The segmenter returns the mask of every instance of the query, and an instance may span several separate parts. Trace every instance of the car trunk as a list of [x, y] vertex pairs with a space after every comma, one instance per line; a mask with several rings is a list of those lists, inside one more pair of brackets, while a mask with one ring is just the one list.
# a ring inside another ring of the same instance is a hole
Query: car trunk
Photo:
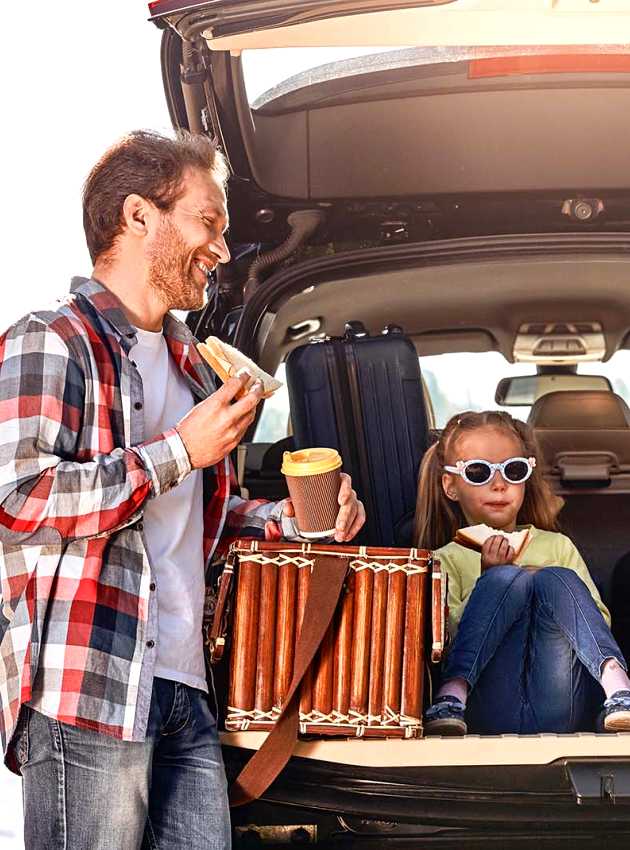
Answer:
[[[508, 340], [523, 319], [608, 321], [610, 346], [623, 345], [630, 329], [624, 288], [628, 270], [630, 217], [630, 62], [625, 48], [615, 47], [625, 3], [536, 2], [512, 16], [506, 3], [342, 3], [346, 17], [335, 17], [330, 3], [235, 2], [231, 3], [151, 3], [155, 21], [166, 26], [162, 58], [167, 99], [174, 125], [218, 134], [235, 173], [230, 183], [231, 241], [241, 259], [219, 274], [224, 315], [195, 317], [201, 331], [230, 332], [238, 347], [272, 371], [291, 348], [318, 333], [338, 334], [346, 320], [364, 319], [375, 332], [392, 320], [442, 350], [449, 334], [467, 335], [481, 345], [473, 315], [481, 307], [496, 314], [490, 345], [511, 355]], [[362, 833], [384, 843], [377, 819], [395, 822], [387, 841], [417, 837], [419, 822], [471, 828], [493, 823], [514, 831], [543, 819], [551, 831], [578, 826], [585, 837], [604, 824], [613, 833], [630, 825], [630, 735], [575, 734], [396, 741], [299, 741], [293, 760], [260, 802], [237, 814], [235, 823], [313, 824], [316, 811], [356, 819], [341, 837]], [[357, 56], [318, 75], [310, 71], [251, 100], [243, 64], [248, 50], [330, 45], [401, 47], [385, 66], [369, 67]], [[318, 212], [317, 224], [290, 255], [246, 281], [255, 252], [277, 250], [290, 233], [289, 215], [303, 210]], [[232, 777], [265, 737], [262, 733], [242, 732], [223, 734], [228, 772]], [[457, 61], [446, 61], [437, 48], [457, 46]], [[423, 297], [432, 319], [416, 320]], [[591, 212], [583, 218], [575, 209], [584, 200]], [[401, 827], [414, 822], [416, 833]]]
[[[630, 310], [625, 282], [628, 271], [628, 234], [608, 235], [591, 233], [493, 238], [483, 237], [368, 249], [303, 262], [273, 275], [245, 308], [236, 343], [270, 370], [304, 339], [292, 340], [292, 331], [318, 319], [318, 334], [340, 335], [346, 320], [359, 320], [373, 333], [392, 321], [403, 325], [423, 354], [460, 346], [469, 351], [493, 347], [509, 355], [524, 308], [523, 293], [527, 292], [528, 315], [581, 320], [598, 315], [608, 330], [611, 347], [627, 345]], [[609, 824], [610, 814], [622, 824], [629, 820], [630, 735], [582, 733], [572, 735], [470, 736], [461, 739], [429, 738], [412, 741], [315, 740], [298, 742], [293, 762], [264, 797], [290, 806], [311, 806], [370, 820], [378, 798], [379, 816], [399, 821], [472, 826], [509, 819], [513, 827], [539, 820], [543, 800], [545, 821], [558, 827], [566, 823]], [[583, 550], [589, 544], [594, 575], [610, 601], [613, 567], [625, 547], [621, 507], [628, 493], [583, 488], [563, 491], [569, 513], [579, 515], [571, 534]], [[224, 734], [226, 762], [232, 775], [266, 737], [256, 731]], [[616, 788], [614, 806], [607, 788], [610, 782]], [[588, 517], [598, 517], [589, 533]]]

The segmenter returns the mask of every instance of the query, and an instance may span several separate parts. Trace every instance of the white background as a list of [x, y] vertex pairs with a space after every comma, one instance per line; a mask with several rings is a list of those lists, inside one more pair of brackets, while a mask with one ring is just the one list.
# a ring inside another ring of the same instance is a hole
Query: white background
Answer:
[[[37, 1], [15, 4], [5, 10], [0, 65], [2, 124], [1, 160], [2, 274], [0, 332], [26, 312], [48, 304], [67, 291], [72, 274], [90, 274], [91, 266], [83, 237], [80, 196], [83, 179], [105, 148], [130, 129], [145, 128], [170, 131], [170, 123], [163, 94], [159, 53], [161, 32], [148, 21], [147, 3], [136, 0], [68, 0], [62, 3]], [[22, 850], [21, 782], [0, 765], [0, 850]]]
[[39, 0], [14, 5], [4, 18], [3, 45], [0, 52], [2, 127], [2, 303], [0, 331], [30, 310], [47, 305], [67, 290], [72, 274], [90, 274], [91, 266], [84, 242], [81, 217], [81, 186], [90, 168], [109, 144], [131, 129], [148, 128], [169, 132], [170, 124], [163, 94], [159, 53], [161, 32], [148, 21], [147, 3], [136, 0], [69, 0], [62, 2]]

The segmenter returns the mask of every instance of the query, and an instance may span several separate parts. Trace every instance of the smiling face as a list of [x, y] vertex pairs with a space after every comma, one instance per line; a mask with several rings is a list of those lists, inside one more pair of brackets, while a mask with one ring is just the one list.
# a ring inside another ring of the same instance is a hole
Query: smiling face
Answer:
[[[515, 529], [517, 517], [524, 500], [526, 484], [511, 484], [504, 479], [500, 471], [496, 470], [493, 477], [487, 484], [480, 486], [471, 486], [459, 475], [444, 473], [442, 477], [442, 486], [448, 498], [459, 502], [469, 525], [484, 523], [494, 528], [509, 532]], [[511, 457], [523, 456], [524, 451], [520, 440], [513, 434], [504, 430], [488, 426], [478, 428], [471, 432], [464, 433], [451, 443], [446, 461], [448, 465], [454, 465], [460, 460], [483, 459], [493, 463], [500, 463]]]
[[169, 212], [161, 215], [159, 226], [147, 246], [147, 258], [150, 284], [159, 294], [167, 309], [198, 310], [204, 306], [206, 298], [207, 275], [220, 263], [227, 263], [230, 258], [224, 235], [228, 225], [227, 208], [225, 191], [220, 181], [211, 173], [192, 168], [184, 174], [181, 195]]

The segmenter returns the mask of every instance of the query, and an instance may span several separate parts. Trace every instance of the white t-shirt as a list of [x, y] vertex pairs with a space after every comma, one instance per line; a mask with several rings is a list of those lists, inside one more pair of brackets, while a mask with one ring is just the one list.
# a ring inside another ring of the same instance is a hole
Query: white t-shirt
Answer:
[[[158, 633], [155, 675], [207, 691], [202, 638], [202, 623], [204, 600], [203, 513], [202, 473], [194, 470], [183, 482], [166, 493], [145, 502], [144, 519], [145, 538], [155, 578], [158, 603]], [[194, 406], [193, 394], [170, 355], [162, 332], [155, 333], [137, 329], [138, 341], [130, 353], [143, 380], [145, 437], [147, 439], [172, 427]]]

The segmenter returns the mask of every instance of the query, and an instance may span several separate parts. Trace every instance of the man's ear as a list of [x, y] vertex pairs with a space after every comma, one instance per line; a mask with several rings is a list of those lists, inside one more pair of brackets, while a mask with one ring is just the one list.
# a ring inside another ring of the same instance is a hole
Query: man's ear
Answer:
[[442, 487], [446, 497], [452, 501], [457, 501], [457, 494], [454, 485], [454, 476], [449, 473], [444, 473], [441, 479]]
[[154, 207], [148, 200], [137, 194], [130, 194], [125, 199], [122, 210], [125, 227], [130, 233], [137, 237], [143, 237], [147, 235], [151, 227], [156, 211]]

